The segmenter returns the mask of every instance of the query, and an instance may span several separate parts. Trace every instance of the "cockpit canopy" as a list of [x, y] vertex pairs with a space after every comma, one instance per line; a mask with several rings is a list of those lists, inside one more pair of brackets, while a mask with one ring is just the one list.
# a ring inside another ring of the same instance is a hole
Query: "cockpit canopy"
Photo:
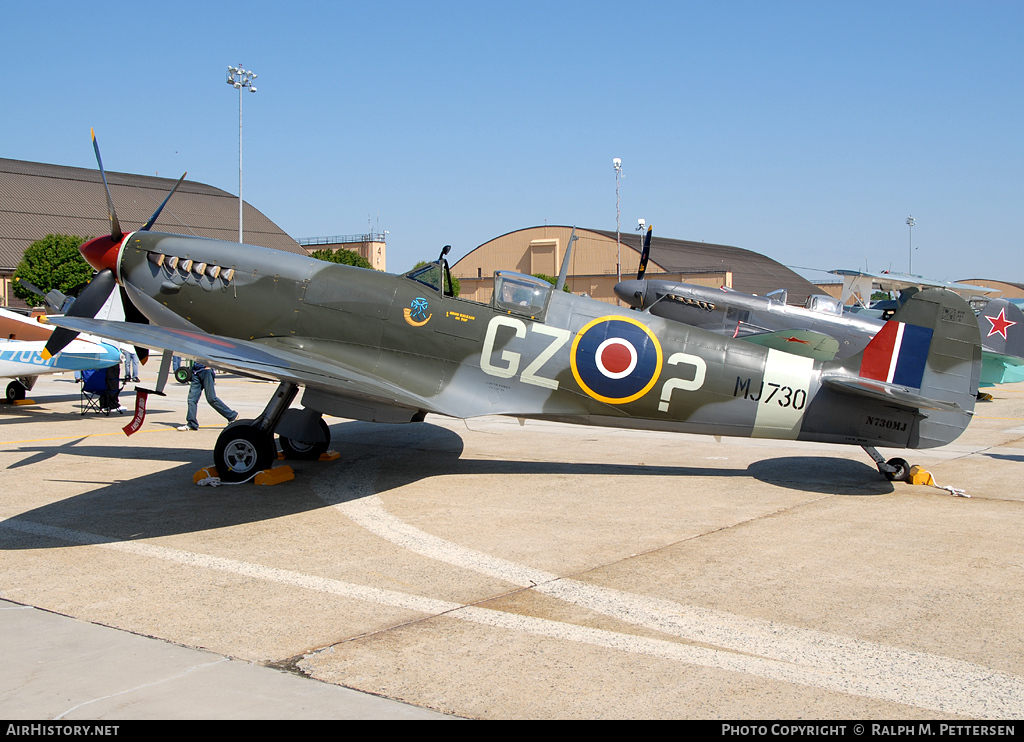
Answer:
[[441, 271], [437, 263], [433, 262], [414, 269], [405, 274], [407, 278], [409, 278], [427, 286], [439, 292], [441, 291]]
[[840, 300], [826, 295], [809, 295], [805, 303], [805, 308], [814, 312], [840, 316], [843, 312], [843, 305]]
[[[491, 302], [496, 309], [536, 318], [541, 316], [545, 312], [549, 298], [553, 290], [552, 284], [545, 280], [533, 276], [510, 271], [496, 271], [494, 275], [494, 290]], [[423, 265], [408, 272], [404, 276], [440, 293], [442, 289], [440, 265], [436, 262]]]
[[534, 317], [543, 313], [553, 288], [549, 282], [532, 276], [509, 271], [495, 271], [494, 278], [493, 306], [497, 309]]

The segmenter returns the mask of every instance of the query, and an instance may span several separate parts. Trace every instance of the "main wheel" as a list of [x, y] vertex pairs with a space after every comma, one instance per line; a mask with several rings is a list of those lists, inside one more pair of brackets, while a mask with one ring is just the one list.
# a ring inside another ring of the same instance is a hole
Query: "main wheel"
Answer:
[[260, 431], [252, 420], [232, 422], [219, 436], [214, 451], [214, 465], [222, 481], [234, 482], [246, 480], [257, 472], [270, 468], [276, 457], [276, 449], [272, 435], [268, 435]]
[[328, 449], [331, 437], [329, 427], [321, 417], [318, 422], [325, 440], [321, 442], [306, 442], [287, 438], [281, 435], [280, 439], [282, 451], [286, 458], [296, 460], [316, 460]]
[[9, 402], [25, 399], [26, 393], [26, 387], [17, 380], [12, 380], [8, 385], [6, 389], [6, 400]]
[[901, 458], [894, 458], [887, 462], [888, 466], [895, 467], [896, 470], [892, 472], [883, 472], [884, 476], [890, 481], [908, 481], [911, 467], [908, 462]]

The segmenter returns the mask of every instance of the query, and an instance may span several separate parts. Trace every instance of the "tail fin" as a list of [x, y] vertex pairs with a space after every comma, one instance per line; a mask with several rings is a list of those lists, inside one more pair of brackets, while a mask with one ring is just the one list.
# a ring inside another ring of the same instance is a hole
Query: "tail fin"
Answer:
[[981, 369], [981, 340], [976, 318], [969, 305], [956, 293], [942, 289], [927, 289], [916, 294], [906, 302], [860, 354], [822, 366], [822, 383], [831, 389], [913, 414], [914, 419], [906, 444], [908, 448], [927, 448], [951, 442], [964, 430], [973, 412]]
[[1024, 312], [1015, 304], [1005, 299], [994, 299], [987, 303], [977, 318], [981, 334], [983, 349], [1004, 355], [1024, 357]]

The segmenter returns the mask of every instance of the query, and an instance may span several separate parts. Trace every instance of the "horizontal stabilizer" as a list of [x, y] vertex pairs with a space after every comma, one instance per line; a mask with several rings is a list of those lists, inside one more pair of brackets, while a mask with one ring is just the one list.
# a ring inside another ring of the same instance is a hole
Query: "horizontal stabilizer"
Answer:
[[1020, 382], [1024, 380], [1024, 358], [992, 352], [985, 350], [982, 355], [982, 366], [980, 386], [991, 386], [999, 384]]
[[910, 410], [932, 410], [962, 413], [966, 412], [962, 406], [954, 402], [931, 399], [915, 393], [902, 386], [883, 382], [839, 377], [827, 377], [822, 380], [825, 386], [843, 393], [867, 397]]

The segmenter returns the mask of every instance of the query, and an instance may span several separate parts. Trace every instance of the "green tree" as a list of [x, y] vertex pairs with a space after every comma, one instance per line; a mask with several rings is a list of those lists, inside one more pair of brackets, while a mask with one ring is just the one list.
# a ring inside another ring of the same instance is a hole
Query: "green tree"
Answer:
[[[440, 286], [440, 281], [438, 278], [436, 267], [435, 270], [430, 272], [424, 277], [428, 282], [432, 282], [436, 286]], [[457, 297], [460, 295], [460, 283], [458, 278], [451, 275], [452, 291], [453, 295]], [[413, 266], [412, 270], [428, 265], [427, 261], [419, 261]]]
[[334, 250], [328, 249], [320, 249], [311, 253], [311, 257], [329, 262], [348, 265], [368, 269], [373, 269], [370, 262], [354, 251], [342, 248]]
[[[69, 235], [49, 234], [43, 239], [35, 241], [27, 248], [21, 261], [14, 272], [14, 279], [23, 278], [45, 292], [55, 288], [68, 295], [77, 295], [79, 288], [91, 280], [94, 270], [79, 253], [79, 247], [87, 238]], [[25, 301], [31, 306], [38, 306], [44, 303], [42, 298], [24, 288], [16, 280], [13, 285], [15, 295]]]
[[[544, 280], [553, 285], [557, 285], [557, 278], [546, 274], [540, 273], [531, 274], [535, 277]], [[571, 293], [569, 288], [567, 284], [563, 286], [562, 292]]]

